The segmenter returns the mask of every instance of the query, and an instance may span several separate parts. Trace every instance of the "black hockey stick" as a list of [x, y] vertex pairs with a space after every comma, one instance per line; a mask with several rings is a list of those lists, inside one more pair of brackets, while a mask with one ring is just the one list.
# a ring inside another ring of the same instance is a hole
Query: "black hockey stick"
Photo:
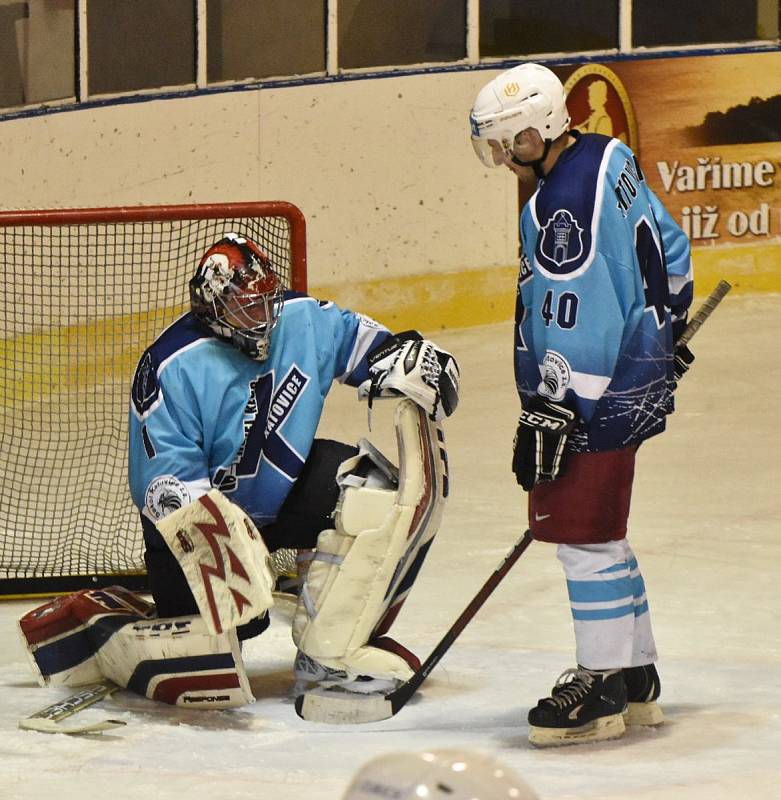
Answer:
[[716, 287], [704, 301], [687, 325], [683, 333], [676, 342], [676, 346], [683, 346], [687, 344], [733, 286], [725, 280], [720, 280]]
[[428, 675], [439, 662], [460, 634], [515, 563], [532, 542], [531, 532], [527, 530], [522, 537], [512, 548], [443, 637], [417, 671], [403, 685], [386, 695], [360, 695], [332, 689], [316, 689], [299, 696], [295, 702], [296, 713], [306, 720], [330, 723], [361, 723], [379, 721], [390, 718], [399, 712], [417, 691]]

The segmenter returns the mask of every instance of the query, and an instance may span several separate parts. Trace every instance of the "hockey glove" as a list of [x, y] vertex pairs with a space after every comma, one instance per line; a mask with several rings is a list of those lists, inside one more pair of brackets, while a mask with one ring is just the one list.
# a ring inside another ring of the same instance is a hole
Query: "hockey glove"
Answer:
[[440, 421], [454, 412], [458, 402], [458, 383], [460, 375], [457, 362], [451, 354], [435, 346], [431, 341], [423, 339], [417, 331], [407, 331], [391, 337], [367, 356], [370, 378], [359, 387], [359, 397], [368, 397], [369, 405], [375, 397], [407, 396], [423, 408], [433, 421]]
[[674, 350], [674, 374], [676, 382], [680, 380], [685, 373], [687, 372], [695, 357], [688, 347], [685, 345], [677, 345]]
[[526, 402], [520, 416], [514, 443], [512, 468], [518, 482], [528, 493], [538, 481], [555, 480], [560, 475], [567, 438], [575, 424], [575, 413], [561, 404], [550, 401], [540, 396], [536, 396]]

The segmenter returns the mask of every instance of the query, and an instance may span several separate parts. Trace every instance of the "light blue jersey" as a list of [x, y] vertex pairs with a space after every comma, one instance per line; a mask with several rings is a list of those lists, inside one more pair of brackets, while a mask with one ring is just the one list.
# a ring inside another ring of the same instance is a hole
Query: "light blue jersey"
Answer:
[[311, 448], [326, 397], [335, 380], [356, 386], [369, 377], [365, 355], [391, 335], [386, 328], [363, 316], [299, 294], [287, 293], [282, 314], [272, 334], [269, 356], [264, 362], [256, 362], [215, 336], [188, 313], [164, 331], [142, 356], [134, 377], [129, 422], [129, 484], [134, 503], [151, 522], [216, 487], [246, 511], [261, 526], [273, 521], [304, 465]]
[[596, 451], [621, 448], [639, 442], [664, 430], [667, 415], [673, 411], [673, 343], [683, 330], [693, 291], [689, 240], [649, 188], [633, 152], [619, 141], [599, 134], [575, 134], [576, 142], [564, 151], [523, 210], [521, 217], [522, 254], [516, 311], [515, 346], [516, 385], [522, 398], [539, 393], [576, 410], [580, 420], [567, 445], [574, 451]]

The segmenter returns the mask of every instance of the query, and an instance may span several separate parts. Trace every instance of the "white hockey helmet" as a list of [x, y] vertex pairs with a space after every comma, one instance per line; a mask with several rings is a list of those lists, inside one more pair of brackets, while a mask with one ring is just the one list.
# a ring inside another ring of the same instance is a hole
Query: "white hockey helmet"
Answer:
[[474, 149], [483, 164], [488, 167], [500, 166], [495, 163], [489, 141], [497, 141], [510, 158], [516, 135], [528, 128], [536, 129], [544, 141], [553, 141], [569, 128], [570, 117], [566, 105], [566, 96], [561, 80], [549, 69], [536, 63], [525, 63], [505, 71], [488, 83], [478, 94], [470, 114], [471, 138]]
[[381, 797], [397, 800], [419, 800], [424, 797], [430, 800], [537, 800], [537, 795], [509, 769], [491, 757], [480, 753], [457, 750], [433, 750], [416, 753], [394, 753], [381, 756], [370, 761], [361, 768], [348, 788], [342, 800], [376, 800]]
[[197, 319], [212, 330], [215, 334], [255, 360], [262, 361], [267, 358], [270, 345], [271, 332], [277, 323], [283, 306], [284, 298], [282, 286], [266, 253], [254, 242], [230, 232], [206, 251], [189, 285], [192, 312]]

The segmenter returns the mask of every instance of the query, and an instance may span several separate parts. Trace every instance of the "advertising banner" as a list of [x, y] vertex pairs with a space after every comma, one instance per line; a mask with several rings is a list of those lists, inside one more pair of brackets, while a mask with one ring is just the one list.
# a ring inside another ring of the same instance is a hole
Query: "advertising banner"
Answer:
[[763, 284], [761, 272], [774, 274], [778, 287], [763, 285], [755, 288], [781, 288], [781, 52], [724, 54], [674, 58], [630, 60], [555, 69], [568, 90], [568, 104], [574, 129], [616, 136], [630, 145], [638, 155], [648, 183], [688, 234], [695, 249], [695, 263], [706, 260], [707, 249], [730, 245], [751, 245], [748, 261], [749, 251], [722, 250], [721, 262], [731, 258], [732, 268]]

